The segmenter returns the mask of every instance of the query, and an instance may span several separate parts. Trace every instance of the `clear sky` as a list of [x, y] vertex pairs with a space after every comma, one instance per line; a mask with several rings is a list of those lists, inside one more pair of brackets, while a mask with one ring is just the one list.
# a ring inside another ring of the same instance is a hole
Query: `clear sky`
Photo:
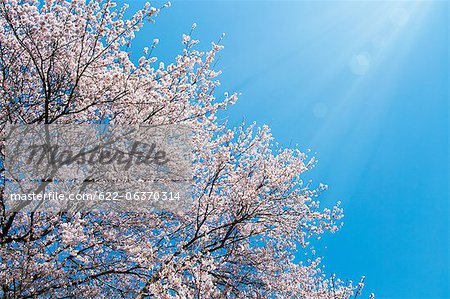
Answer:
[[[372, 291], [380, 298], [450, 298], [449, 259], [449, 72], [449, 2], [385, 2], [229, 1], [172, 1], [172, 7], [161, 12], [155, 24], [147, 26], [139, 35], [133, 46], [134, 54], [157, 37], [161, 40], [154, 54], [169, 63], [181, 49], [181, 34], [189, 32], [192, 22], [199, 24], [193, 37], [201, 40], [200, 49], [208, 49], [211, 41], [217, 41], [223, 31], [227, 34], [223, 42], [225, 47], [217, 67], [225, 71], [221, 78], [223, 90], [243, 92], [238, 103], [224, 114], [233, 125], [243, 120], [269, 125], [278, 142], [286, 146], [298, 143], [301, 149], [315, 151], [320, 162], [312, 174], [316, 183], [324, 182], [330, 187], [321, 200], [326, 204], [341, 200], [346, 214], [344, 227], [335, 235], [328, 235], [317, 244], [318, 255], [323, 255], [326, 272], [357, 281], [362, 274], [366, 276], [366, 295]], [[132, 10], [144, 3], [129, 0]]]

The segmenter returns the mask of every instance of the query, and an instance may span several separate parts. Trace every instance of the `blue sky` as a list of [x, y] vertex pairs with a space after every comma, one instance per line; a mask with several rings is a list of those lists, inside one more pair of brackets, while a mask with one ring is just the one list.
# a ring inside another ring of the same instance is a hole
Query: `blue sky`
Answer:
[[[223, 1], [172, 1], [172, 7], [162, 12], [154, 25], [149, 25], [140, 32], [133, 46], [135, 50], [150, 44], [153, 38], [160, 38], [160, 43], [153, 53], [167, 63], [183, 48], [180, 43], [181, 33], [188, 33], [193, 22], [199, 24], [193, 36], [201, 41], [200, 48], [205, 50], [225, 32], [224, 46], [218, 66], [224, 73], [221, 78], [223, 90], [242, 92], [239, 102], [224, 114], [234, 125], [243, 120], [269, 125], [278, 142], [286, 146], [298, 144], [301, 149], [315, 151], [320, 162], [312, 174], [316, 183], [324, 182], [330, 187], [321, 200], [328, 205], [341, 199], [346, 214], [344, 227], [337, 234], [325, 236], [317, 245], [318, 255], [323, 255], [327, 271], [341, 277], [356, 280], [362, 275], [366, 276], [365, 294], [373, 292], [380, 298], [450, 298], [449, 257], [449, 33], [449, 2], [391, 2]], [[144, 2], [129, 1], [133, 10]]]

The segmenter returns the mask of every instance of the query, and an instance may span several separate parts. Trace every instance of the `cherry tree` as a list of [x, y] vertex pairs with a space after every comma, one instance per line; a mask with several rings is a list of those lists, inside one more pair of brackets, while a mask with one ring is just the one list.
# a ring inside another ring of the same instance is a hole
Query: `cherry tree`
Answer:
[[[296, 149], [284, 149], [275, 145], [269, 127], [243, 126], [231, 129], [215, 115], [237, 101], [236, 93], [217, 95], [219, 71], [214, 70], [215, 56], [223, 47], [214, 43], [206, 53], [196, 49], [197, 40], [188, 35], [183, 35], [184, 50], [176, 58], [174, 63], [166, 65], [152, 56], [157, 40], [142, 50], [142, 56], [137, 62], [130, 59], [131, 43], [142, 26], [153, 21], [163, 7], [155, 8], [147, 4], [130, 18], [124, 17], [127, 6], [116, 8], [113, 1], [49, 0], [42, 3], [34, 0], [0, 0], [0, 121], [3, 136], [7, 124], [64, 124], [106, 121], [119, 124], [188, 124], [194, 128], [193, 183], [193, 202], [189, 210], [182, 213], [160, 211], [152, 213], [110, 212], [47, 213], [41, 212], [11, 212], [6, 209], [4, 195], [4, 169], [2, 169], [0, 220], [1, 296], [5, 298], [44, 297], [223, 298], [348, 298], [360, 295], [363, 281], [353, 284], [325, 274], [318, 257], [300, 261], [294, 257], [313, 251], [309, 245], [312, 238], [338, 230], [343, 214], [339, 204], [331, 208], [320, 208], [317, 197], [325, 185], [314, 188], [304, 180], [305, 173], [315, 165], [315, 160]], [[2, 166], [4, 160], [2, 143]]]

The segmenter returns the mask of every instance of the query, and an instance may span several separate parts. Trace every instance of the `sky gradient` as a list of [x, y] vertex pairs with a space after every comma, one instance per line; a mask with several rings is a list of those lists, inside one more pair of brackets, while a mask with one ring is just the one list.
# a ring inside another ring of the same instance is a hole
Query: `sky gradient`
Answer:
[[[154, 53], [161, 61], [170, 62], [181, 50], [181, 33], [188, 33], [193, 22], [198, 25], [193, 37], [201, 41], [199, 48], [205, 50], [225, 32], [224, 46], [217, 68], [223, 70], [221, 91], [235, 91], [243, 93], [237, 104], [220, 116], [229, 118], [230, 125], [237, 125], [244, 119], [249, 123], [268, 124], [278, 142], [287, 147], [298, 144], [301, 149], [316, 152], [319, 162], [312, 174], [315, 183], [323, 182], [330, 186], [321, 201], [326, 205], [341, 200], [345, 211], [344, 226], [337, 234], [324, 236], [316, 246], [319, 255], [324, 257], [327, 273], [336, 273], [340, 278], [358, 280], [362, 274], [366, 276], [365, 298], [372, 291], [380, 298], [412, 299], [450, 298], [449, 259], [449, 28], [449, 2], [400, 2], [216, 1], [172, 1], [172, 7], [161, 12], [155, 24], [146, 26], [138, 35], [133, 47], [133, 55], [140, 57], [139, 49], [149, 45], [155, 37], [161, 40]], [[130, 3], [133, 11], [145, 2], [125, 1]]]

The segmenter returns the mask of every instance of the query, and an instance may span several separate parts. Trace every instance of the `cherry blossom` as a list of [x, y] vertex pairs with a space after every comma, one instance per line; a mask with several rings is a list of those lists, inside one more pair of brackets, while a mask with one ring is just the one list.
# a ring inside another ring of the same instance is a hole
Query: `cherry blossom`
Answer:
[[118, 8], [113, 1], [55, 0], [0, 0], [0, 121], [2, 129], [8, 124], [100, 123], [106, 121], [119, 124], [187, 124], [193, 128], [193, 204], [188, 211], [181, 213], [163, 211], [151, 213], [110, 212], [58, 213], [28, 212], [8, 212], [3, 204], [4, 184], [2, 171], [0, 273], [1, 295], [6, 298], [27, 297], [66, 297], [207, 298], [347, 298], [360, 295], [363, 282], [354, 284], [323, 273], [320, 258], [314, 257], [300, 262], [295, 257], [310, 250], [310, 239], [339, 229], [343, 212], [339, 204], [330, 208], [321, 208], [317, 198], [328, 186], [312, 187], [304, 175], [316, 164], [314, 159], [297, 149], [285, 149], [277, 146], [268, 127], [258, 127], [254, 124], [231, 129], [217, 117], [217, 112], [236, 102], [238, 95], [234, 93], [217, 94], [219, 71], [213, 69], [216, 55], [224, 47], [219, 43], [212, 43], [209, 51], [196, 50], [192, 34], [183, 35], [181, 42], [186, 46], [172, 64], [165, 64], [152, 55], [158, 39], [142, 50], [143, 55], [134, 63], [130, 58], [133, 39], [142, 26], [153, 21], [161, 10], [171, 5], [156, 9], [148, 3], [129, 18], [124, 17], [127, 6]]

